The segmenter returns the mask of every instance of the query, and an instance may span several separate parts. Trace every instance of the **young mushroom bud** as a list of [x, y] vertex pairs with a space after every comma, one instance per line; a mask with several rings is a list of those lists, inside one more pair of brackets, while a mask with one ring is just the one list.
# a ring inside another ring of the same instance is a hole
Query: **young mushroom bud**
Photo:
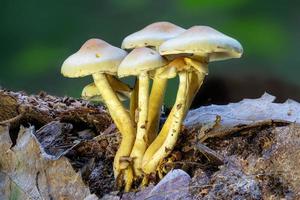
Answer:
[[[81, 95], [83, 99], [91, 101], [99, 102], [103, 102], [104, 104], [104, 101], [99, 90], [96, 86], [95, 83], [90, 83], [84, 87], [82, 91], [82, 95]], [[117, 96], [120, 101], [125, 101], [129, 99], [130, 97], [130, 92], [128, 91], [120, 90], [116, 90], [114, 87], [113, 89]]]
[[128, 113], [119, 100], [117, 96], [109, 82], [109, 77], [117, 74], [118, 67], [120, 63], [127, 54], [124, 50], [113, 46], [102, 40], [98, 39], [89, 39], [79, 50], [79, 51], [67, 58], [62, 66], [61, 71], [64, 76], [73, 78], [91, 75], [93, 76], [94, 82], [98, 89], [108, 109], [111, 116], [122, 135], [122, 140], [119, 148], [116, 154], [114, 162], [114, 171], [115, 177], [118, 177], [121, 171], [120, 166], [120, 157], [124, 157], [129, 156], [135, 139], [135, 133], [132, 121]]

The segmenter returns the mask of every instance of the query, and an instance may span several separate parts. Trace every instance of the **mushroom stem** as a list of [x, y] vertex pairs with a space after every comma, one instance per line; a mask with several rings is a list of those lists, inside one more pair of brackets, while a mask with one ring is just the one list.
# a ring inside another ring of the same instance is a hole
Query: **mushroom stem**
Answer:
[[[138, 120], [136, 114], [136, 113], [138, 106], [139, 83], [139, 79], [135, 79], [135, 81], [133, 89], [131, 93], [130, 100], [130, 113], [131, 119], [134, 125], [135, 131], [136, 131], [137, 122]], [[131, 165], [125, 170], [124, 174], [125, 186], [125, 192], [129, 192], [131, 188], [133, 181], [134, 177], [133, 170], [133, 166]]]
[[[165, 140], [167, 136], [168, 131], [172, 120], [171, 121], [171, 117], [168, 117], [161, 130], [158, 135], [155, 139], [147, 149], [143, 157], [142, 164], [143, 167], [149, 162], [151, 161], [152, 157], [159, 148], [161, 147]], [[173, 108], [169, 114], [169, 116], [173, 116], [174, 112]]]
[[132, 166], [129, 166], [125, 171], [124, 175], [125, 183], [125, 192], [129, 192], [131, 188], [133, 182], [134, 176]]
[[174, 147], [178, 137], [184, 117], [186, 110], [185, 106], [186, 106], [187, 97], [188, 93], [188, 85], [189, 80], [188, 76], [188, 72], [180, 72], [179, 75], [179, 86], [175, 103], [172, 109], [170, 126], [167, 132], [167, 135], [162, 145], [155, 153], [152, 157], [150, 161], [143, 165], [143, 171], [147, 174], [148, 174], [155, 171], [159, 162], [171, 152]]
[[133, 121], [135, 127], [136, 129], [136, 122], [137, 124], [136, 115], [136, 110], [138, 106], [138, 97], [139, 81], [137, 78], [135, 81], [134, 87], [131, 93], [130, 100], [130, 114], [131, 118]]
[[[172, 117], [168, 117], [159, 134], [158, 135], [148, 148], [145, 153], [143, 158], [142, 165], [144, 166], [150, 161], [157, 150], [161, 147], [165, 140], [166, 139], [169, 128], [172, 121]], [[189, 91], [187, 96], [186, 107], [185, 116], [187, 112], [189, 107], [190, 107], [193, 100], [197, 92], [201, 86], [206, 75], [207, 74], [196, 71], [192, 71], [194, 72], [189, 73], [189, 81], [190, 83], [188, 91]], [[174, 114], [174, 109], [172, 109], [169, 115], [169, 116], [173, 116]]]
[[149, 145], [153, 142], [157, 135], [159, 127], [159, 122], [161, 113], [161, 109], [163, 102], [165, 92], [167, 84], [168, 79], [154, 77], [151, 91], [149, 99], [149, 105], [147, 129], [148, 135]]
[[133, 159], [133, 166], [134, 174], [139, 177], [142, 173], [141, 169], [142, 159], [148, 145], [147, 128], [148, 103], [149, 83], [149, 77], [147, 73], [148, 72], [144, 72], [139, 75], [139, 82], [138, 103], [138, 113], [137, 132], [135, 142], [132, 151], [130, 155]]
[[93, 78], [95, 83], [100, 92], [112, 118], [120, 132], [122, 136], [122, 140], [119, 148], [115, 156], [114, 163], [114, 173], [115, 177], [118, 177], [120, 170], [120, 158], [129, 156], [133, 146], [135, 138], [135, 133], [132, 121], [128, 113], [123, 106], [112, 89], [105, 75], [101, 73], [94, 73]]
[[202, 85], [205, 77], [206, 75], [205, 73], [201, 73], [197, 71], [192, 71], [194, 72], [189, 73], [189, 86], [187, 98], [186, 105], [186, 109], [185, 115], [187, 114], [188, 110], [190, 107], [198, 91]]

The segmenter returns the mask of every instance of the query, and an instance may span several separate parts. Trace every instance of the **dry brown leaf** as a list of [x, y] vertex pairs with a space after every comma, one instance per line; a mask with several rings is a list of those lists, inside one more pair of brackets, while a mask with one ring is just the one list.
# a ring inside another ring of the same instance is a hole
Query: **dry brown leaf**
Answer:
[[41, 155], [40, 148], [32, 135], [35, 130], [33, 127], [27, 128], [21, 127], [18, 137], [16, 145], [12, 147], [12, 142], [9, 135], [9, 128], [6, 126], [0, 126], [0, 176], [5, 178], [0, 181], [1, 186], [0, 195], [1, 199], [71, 199], [83, 199], [89, 195], [90, 193], [89, 189], [83, 182], [80, 174], [75, 172], [68, 160], [64, 157], [54, 161], [44, 159]]

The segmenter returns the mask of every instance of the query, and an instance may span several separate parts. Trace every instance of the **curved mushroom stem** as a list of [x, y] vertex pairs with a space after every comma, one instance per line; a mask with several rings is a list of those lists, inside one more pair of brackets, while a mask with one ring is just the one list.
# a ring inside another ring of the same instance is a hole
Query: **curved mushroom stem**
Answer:
[[149, 99], [149, 105], [147, 129], [148, 135], [149, 145], [153, 142], [157, 135], [159, 127], [159, 122], [161, 113], [161, 109], [163, 102], [165, 92], [168, 80], [169, 79], [154, 77], [151, 91]]
[[[172, 116], [174, 115], [175, 109], [173, 108], [170, 113], [168, 118], [167, 119], [160, 132], [156, 138], [151, 144], [146, 151], [143, 158], [142, 164], [143, 168], [151, 161], [153, 156], [160, 147], [162, 146], [166, 139], [172, 120]], [[190, 107], [193, 100], [197, 92], [201, 86], [206, 75], [204, 73], [200, 73], [196, 71], [192, 71], [194, 72], [189, 73], [189, 86], [187, 98], [186, 103], [186, 110], [184, 116], [186, 115], [189, 107]]]
[[130, 155], [132, 148], [134, 144], [135, 137], [135, 133], [132, 121], [128, 113], [123, 106], [112, 89], [105, 75], [101, 73], [94, 73], [93, 78], [95, 83], [100, 92], [112, 118], [116, 125], [122, 135], [122, 140], [119, 148], [115, 156], [114, 163], [114, 173], [115, 177], [119, 176], [121, 170], [120, 165], [120, 157], [127, 157]]
[[131, 188], [133, 182], [134, 176], [132, 166], [130, 166], [125, 170], [124, 174], [125, 184], [125, 192], [129, 192]]
[[[161, 111], [161, 107], [163, 103], [163, 99], [165, 92], [168, 80], [163, 78], [154, 78], [153, 82], [150, 96], [149, 100], [148, 113], [147, 129], [148, 140], [148, 144], [150, 144], [154, 140], [157, 135], [159, 126], [159, 122]], [[130, 103], [130, 112], [133, 119], [135, 119], [135, 111], [137, 106], [138, 94], [138, 88], [139, 82], [137, 78], [133, 91]], [[125, 172], [125, 191], [128, 192], [131, 188], [131, 187], [133, 180], [133, 170], [130, 165], [126, 171]], [[147, 178], [144, 177], [142, 185], [146, 185], [147, 183]]]
[[[151, 159], [154, 153], [160, 148], [164, 141], [167, 136], [167, 134], [171, 121], [170, 117], [168, 117], [165, 123], [160, 132], [152, 142], [146, 151], [143, 157], [142, 164], [142, 166], [146, 165]], [[169, 74], [171, 75], [170, 77], [172, 77], [172, 73], [174, 73], [175, 73], [174, 76], [176, 76], [177, 72], [175, 72], [179, 69], [183, 68], [185, 64], [183, 61], [183, 59], [179, 58], [180, 59], [176, 59], [169, 63], [168, 66], [172, 66], [167, 68], [168, 69], [172, 69], [175, 71], [173, 72], [172, 71], [172, 70], [166, 73], [172, 72]], [[171, 113], [168, 115], [171, 116], [173, 115], [173, 111], [172, 110]], [[151, 91], [151, 95], [152, 93], [154, 97], [155, 95], [155, 93]], [[166, 78], [170, 78], [167, 74]]]
[[203, 83], [204, 80], [206, 75], [205, 73], [201, 73], [197, 71], [192, 71], [194, 72], [189, 73], [189, 81], [190, 85], [189, 86], [187, 98], [186, 105], [186, 109], [187, 109], [185, 114], [187, 114], [188, 110], [190, 107], [198, 91]]
[[[162, 128], [160, 132], [155, 139], [150, 145], [147, 149], [143, 157], [142, 164], [143, 167], [149, 162], [151, 161], [152, 157], [159, 148], [161, 147], [165, 140], [167, 136], [168, 131], [171, 123], [171, 119], [172, 118], [168, 117]], [[174, 112], [173, 108], [169, 114], [169, 116], [173, 116]]]
[[143, 170], [146, 174], [150, 174], [150, 173], [155, 171], [160, 161], [168, 155], [173, 149], [177, 140], [179, 134], [186, 110], [186, 105], [189, 83], [188, 72], [180, 72], [179, 75], [179, 81], [180, 79], [176, 100], [173, 108], [171, 109], [175, 111], [173, 111], [171, 117], [170, 127], [168, 131], [167, 130], [167, 135], [162, 145], [155, 153], [152, 157], [150, 161], [144, 165], [143, 166]]
[[130, 155], [133, 159], [133, 167], [134, 173], [137, 177], [138, 176], [142, 175], [141, 165], [142, 163], [142, 159], [148, 145], [147, 128], [148, 103], [149, 83], [149, 77], [147, 73], [148, 72], [143, 72], [143, 73], [139, 75], [139, 83], [138, 104], [138, 115], [137, 130], [135, 142], [132, 151]]
[[[134, 125], [135, 131], [136, 131], [137, 126], [137, 122], [138, 120], [136, 115], [136, 111], [138, 107], [138, 103], [139, 85], [139, 79], [135, 79], [135, 81], [133, 89], [131, 93], [130, 100], [130, 113], [131, 119]], [[125, 170], [124, 174], [125, 188], [125, 192], [129, 192], [131, 188], [133, 181], [134, 177], [133, 170], [133, 166], [131, 165]]]

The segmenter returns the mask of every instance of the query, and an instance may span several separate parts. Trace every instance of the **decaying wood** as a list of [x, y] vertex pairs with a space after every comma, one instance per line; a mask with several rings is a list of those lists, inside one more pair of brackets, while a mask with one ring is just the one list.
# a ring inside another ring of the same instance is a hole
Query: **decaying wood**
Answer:
[[[100, 197], [104, 196], [109, 199], [127, 199], [164, 198], [166, 195], [163, 188], [168, 187], [168, 198], [176, 198], [178, 194], [184, 199], [273, 199], [280, 198], [293, 199], [300, 198], [300, 173], [299, 169], [300, 141], [300, 128], [298, 124], [300, 117], [300, 106], [297, 102], [289, 101], [283, 104], [274, 104], [272, 96], [265, 94], [262, 98], [254, 100], [245, 100], [241, 102], [222, 106], [209, 106], [200, 108], [189, 113], [178, 141], [170, 156], [161, 162], [160, 169], [160, 175], [172, 173], [155, 186], [150, 186], [146, 189], [136, 188], [140, 192], [121, 195], [115, 191], [112, 169], [112, 161], [119, 144], [120, 140], [118, 131], [104, 108], [87, 102], [66, 97], [62, 98], [52, 96], [44, 93], [29, 96], [25, 94], [6, 91], [0, 91], [0, 126], [5, 128], [0, 135], [0, 199], [4, 199], [10, 195], [18, 194], [18, 199], [26, 199], [29, 193], [38, 199], [49, 192], [46, 188], [51, 186], [52, 182], [42, 182], [45, 172], [40, 168], [46, 168], [46, 172], [54, 167], [51, 173], [53, 180], [59, 180], [71, 174], [64, 171], [57, 172], [55, 166], [69, 170], [79, 182], [75, 184], [72, 178], [64, 180], [74, 185], [62, 188], [54, 187], [61, 192], [50, 193], [52, 198], [57, 199], [59, 195], [71, 195], [73, 189], [80, 186], [83, 192], [73, 193], [89, 199], [98, 199], [93, 193]], [[12, 167], [17, 160], [21, 161], [21, 166], [26, 166], [23, 171], [14, 172]], [[23, 151], [26, 146], [24, 141], [30, 141], [31, 147], [35, 147], [34, 154]], [[180, 168], [188, 173], [178, 173], [174, 175], [173, 168]], [[43, 164], [37, 166], [25, 164], [31, 161], [38, 161]], [[159, 180], [157, 175], [149, 178], [155, 185]], [[27, 179], [33, 184], [20, 184], [20, 180]], [[186, 179], [180, 176], [183, 174], [192, 178]], [[187, 181], [181, 186], [181, 179]], [[22, 159], [17, 159], [16, 155], [20, 155]], [[66, 166], [55, 164], [59, 162]], [[60, 184], [55, 181], [56, 187]], [[270, 113], [275, 107], [276, 111]]]
[[265, 121], [261, 121], [247, 125], [243, 124], [232, 127], [224, 127], [219, 124], [219, 122], [214, 122], [205, 126], [202, 126], [199, 131], [198, 138], [200, 142], [204, 142], [206, 140], [210, 138], [222, 138], [227, 137], [236, 133], [240, 133], [251, 134], [251, 132], [260, 131], [258, 130], [263, 129], [269, 127], [275, 127], [286, 126], [290, 124], [291, 122], [286, 121], [282, 120], [263, 120]]
[[[6, 91], [0, 91], [0, 115], [1, 119], [0, 124], [8, 128], [9, 134], [12, 142], [11, 147], [16, 146], [20, 135], [20, 127], [35, 127], [32, 136], [39, 145], [42, 157], [46, 159], [57, 160], [65, 159], [63, 156], [67, 157], [75, 170], [80, 172], [84, 175], [82, 178], [90, 187], [91, 191], [101, 195], [106, 191], [111, 191], [114, 187], [111, 164], [110, 164], [118, 146], [119, 137], [118, 130], [109, 128], [113, 125], [110, 117], [102, 106], [98, 106], [90, 104], [86, 101], [69, 98], [63, 98], [55, 97], [42, 93], [35, 95], [28, 96], [23, 93], [18, 93]], [[107, 128], [113, 133], [113, 137], [95, 140], [93, 138], [107, 132]], [[102, 180], [97, 179], [102, 176]], [[86, 165], [93, 166], [90, 168]], [[4, 168], [0, 168], [0, 172]], [[102, 182], [104, 180], [108, 183]]]

